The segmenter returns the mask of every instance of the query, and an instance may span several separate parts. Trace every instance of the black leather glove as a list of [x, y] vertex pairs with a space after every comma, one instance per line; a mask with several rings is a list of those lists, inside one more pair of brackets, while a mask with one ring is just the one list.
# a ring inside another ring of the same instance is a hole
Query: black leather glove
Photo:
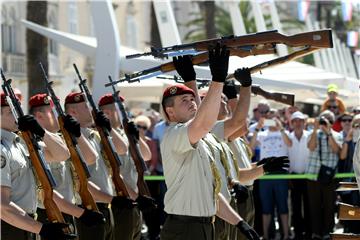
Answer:
[[103, 112], [104, 111], [100, 111], [96, 114], [96, 118], [95, 121], [96, 125], [103, 127], [105, 127], [110, 133], [111, 129], [111, 126], [110, 121], [105, 115]]
[[285, 173], [288, 171], [289, 165], [289, 160], [287, 156], [283, 156], [281, 157], [271, 157], [266, 160], [263, 166], [264, 172], [267, 173]]
[[253, 240], [260, 240], [260, 238], [259, 236], [253, 228], [246, 222], [242, 220], [235, 226], [240, 230], [241, 234], [242, 233], [248, 238], [246, 239]]
[[227, 76], [228, 70], [228, 66], [230, 50], [227, 50], [226, 46], [220, 47], [220, 44], [217, 44], [215, 48], [211, 50], [209, 50], [209, 65], [212, 76], [212, 80], [216, 82], [224, 82]]
[[126, 208], [130, 209], [136, 206], [137, 204], [136, 202], [129, 198], [122, 196], [114, 196], [111, 202], [111, 206], [112, 205], [119, 208]]
[[238, 202], [243, 203], [247, 200], [249, 196], [249, 192], [248, 188], [244, 186], [239, 183], [235, 183], [232, 187], [231, 193], [235, 195], [235, 199], [236, 198]]
[[35, 118], [31, 115], [24, 115], [18, 119], [18, 127], [20, 131], [29, 131], [34, 134], [40, 137], [44, 137], [45, 131], [39, 124]]
[[133, 135], [138, 141], [140, 137], [139, 136], [139, 131], [135, 124], [133, 123], [135, 122], [129, 121], [127, 125], [129, 133], [131, 134], [129, 135]]
[[93, 211], [92, 210], [84, 209], [85, 210], [83, 214], [79, 217], [79, 220], [85, 224], [86, 226], [91, 227], [97, 225], [104, 224], [106, 221], [102, 213]]
[[196, 75], [192, 62], [192, 57], [189, 55], [185, 55], [183, 56], [173, 57], [173, 63], [177, 72], [185, 82], [187, 82], [192, 81], [196, 79]]
[[69, 226], [68, 224], [64, 223], [43, 223], [42, 227], [39, 233], [40, 236], [44, 239], [59, 240], [70, 239], [74, 239], [76, 238], [76, 234], [69, 233], [65, 233], [63, 232], [63, 228], [65, 228]]
[[248, 87], [252, 85], [252, 80], [250, 70], [249, 68], [240, 68], [242, 69], [237, 69], [234, 73], [234, 75], [235, 79], [239, 81], [242, 87]]
[[156, 201], [152, 198], [147, 196], [139, 195], [136, 201], [140, 210], [143, 211], [149, 210], [157, 208], [157, 206]]
[[225, 81], [223, 89], [223, 92], [229, 100], [232, 99], [237, 98], [237, 92], [235, 86], [235, 82], [232, 80], [228, 81]]
[[68, 132], [72, 134], [76, 137], [79, 138], [81, 136], [81, 132], [80, 123], [74, 119], [71, 115], [66, 115], [64, 118], [64, 127]]

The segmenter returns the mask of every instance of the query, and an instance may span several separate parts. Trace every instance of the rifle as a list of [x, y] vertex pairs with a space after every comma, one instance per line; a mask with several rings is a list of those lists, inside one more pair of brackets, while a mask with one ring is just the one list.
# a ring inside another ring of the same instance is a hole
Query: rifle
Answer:
[[[53, 199], [53, 188], [56, 187], [56, 182], [52, 174], [49, 166], [45, 160], [41, 149], [38, 143], [38, 140], [34, 134], [29, 131], [22, 131], [21, 135], [25, 142], [27, 146], [32, 164], [34, 168], [44, 194], [44, 200], [43, 202], [47, 216], [50, 222], [54, 222], [65, 223], [63, 216], [57, 205]], [[7, 101], [16, 120], [20, 117], [24, 116], [24, 113], [21, 107], [21, 105], [15, 94], [11, 85], [12, 79], [6, 79], [2, 69], [1, 70], [1, 76], [3, 81], [2, 88], [6, 96]], [[64, 233], [70, 234], [71, 233], [70, 229], [67, 227], [63, 229]]]
[[342, 220], [360, 220], [360, 207], [347, 204], [343, 203], [339, 203], [339, 219]]
[[79, 177], [79, 194], [81, 198], [83, 206], [90, 210], [99, 212], [96, 204], [91, 194], [88, 189], [88, 178], [90, 177], [90, 173], [86, 164], [84, 158], [78, 145], [77, 139], [70, 133], [66, 130], [64, 126], [65, 116], [66, 116], [56, 95], [52, 87], [53, 81], [49, 81], [45, 71], [41, 62], [40, 61], [39, 65], [41, 69], [46, 86], [48, 94], [51, 98], [54, 104], [55, 109], [57, 113], [58, 117], [59, 126], [66, 144], [69, 150], [72, 162], [76, 172]]
[[336, 190], [337, 191], [348, 191], [359, 190], [358, 186], [356, 182], [341, 182], [340, 181], [339, 186]]
[[262, 32], [240, 36], [233, 36], [233, 35], [224, 37], [205, 40], [191, 43], [160, 48], [156, 48], [152, 47], [150, 52], [147, 52], [139, 54], [135, 54], [126, 56], [127, 59], [150, 55], [162, 58], [167, 57], [166, 53], [169, 53], [177, 51], [187, 50], [206, 51], [213, 48], [218, 44], [225, 45], [229, 48], [252, 49], [256, 48], [261, 49], [264, 44], [284, 44], [293, 47], [312, 46], [315, 48], [328, 48], [333, 46], [332, 40], [331, 29], [326, 29], [322, 30], [301, 33], [293, 35], [284, 35], [275, 30]]
[[[129, 197], [129, 194], [123, 179], [120, 173], [120, 168], [121, 164], [119, 156], [116, 151], [109, 132], [106, 128], [96, 125], [96, 128], [100, 135], [101, 141], [102, 147], [103, 145], [104, 152], [110, 164], [112, 171], [112, 178], [117, 196], [124, 196]], [[86, 81], [88, 80], [82, 78], [75, 64], [72, 64], [77, 74], [80, 81], [79, 86], [81, 90], [85, 95], [92, 109], [91, 113], [94, 120], [96, 119], [96, 114], [100, 111], [96, 105], [93, 99], [92, 95], [87, 86]]]
[[[128, 115], [127, 114], [125, 110], [124, 104], [122, 102], [119, 97], [119, 91], [116, 90], [114, 85], [112, 85], [113, 91], [113, 97], [118, 108], [121, 114], [122, 120], [122, 125], [129, 142], [129, 148], [130, 154], [135, 164], [138, 174], [137, 185], [139, 189], [139, 193], [142, 195], [151, 196], [150, 192], [146, 183], [144, 179], [144, 173], [147, 169], [143, 158], [140, 152], [138, 141], [134, 136], [129, 133], [128, 125], [129, 121]], [[112, 82], [112, 80], [111, 76], [108, 76], [110, 82]]]
[[[267, 99], [273, 100], [277, 102], [283, 103], [289, 105], [294, 105], [295, 98], [294, 94], [278, 92], [272, 92], [266, 91], [260, 87], [260, 85], [253, 84], [251, 87], [251, 91], [253, 94], [262, 96]], [[199, 89], [207, 86], [210, 84], [211, 80], [209, 79], [200, 78], [196, 78], [196, 82], [198, 83], [198, 87]], [[171, 77], [161, 76], [157, 76], [157, 78], [162, 79], [174, 80], [179, 83], [184, 83], [184, 82], [180, 77], [176, 76]], [[237, 92], [239, 93], [241, 85], [235, 85]]]
[[[143, 79], [139, 77], [146, 76], [142, 78], [147, 78], [175, 70], [175, 67], [172, 61], [167, 63], [151, 68], [131, 74], [125, 74], [123, 78], [117, 81], [106, 84], [104, 85], [107, 87], [113, 84], [126, 81], [131, 82], [140, 81], [138, 80]], [[230, 49], [230, 55], [232, 56], [245, 57], [250, 55], [271, 54], [276, 53], [276, 48], [270, 44], [266, 44], [261, 48], [257, 48], [251, 49], [247, 51], [240, 49]], [[193, 65], [200, 65], [208, 62], [208, 52], [202, 52], [202, 53], [192, 56], [192, 61]]]
[[331, 239], [334, 240], [360, 240], [360, 236], [359, 234], [345, 233], [331, 233]]

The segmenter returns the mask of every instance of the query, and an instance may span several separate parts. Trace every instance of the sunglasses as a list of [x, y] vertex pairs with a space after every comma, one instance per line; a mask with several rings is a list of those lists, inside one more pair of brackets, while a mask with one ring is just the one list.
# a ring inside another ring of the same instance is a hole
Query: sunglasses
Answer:
[[353, 120], [351, 119], [343, 119], [340, 121], [345, 122], [351, 122]]
[[356, 123], [358, 124], [355, 124], [351, 127], [356, 128], [360, 128], [360, 124]]
[[328, 106], [328, 109], [337, 109], [339, 107], [335, 106]]
[[140, 125], [136, 125], [137, 128], [140, 129], [147, 130], [147, 127], [145, 126]]

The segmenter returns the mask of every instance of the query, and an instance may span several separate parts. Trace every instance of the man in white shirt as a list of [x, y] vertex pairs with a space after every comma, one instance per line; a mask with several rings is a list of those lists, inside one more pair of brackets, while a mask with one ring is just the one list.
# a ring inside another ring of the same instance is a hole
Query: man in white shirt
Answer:
[[[301, 112], [297, 111], [292, 114], [290, 119], [293, 131], [288, 135], [291, 141], [291, 146], [288, 147], [288, 151], [290, 163], [290, 172], [297, 174], [303, 174], [307, 167], [309, 160], [309, 149], [307, 148], [307, 144], [310, 133], [305, 130], [305, 116]], [[309, 211], [307, 195], [306, 183], [306, 179], [291, 179], [290, 182], [291, 195], [292, 213], [292, 221], [294, 228], [295, 235], [295, 239], [307, 239], [311, 236], [310, 227], [309, 221], [305, 221], [310, 218]]]

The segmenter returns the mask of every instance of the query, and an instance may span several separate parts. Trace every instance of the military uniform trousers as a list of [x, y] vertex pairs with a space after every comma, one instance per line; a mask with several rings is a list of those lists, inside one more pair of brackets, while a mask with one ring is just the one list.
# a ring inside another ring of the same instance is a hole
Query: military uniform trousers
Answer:
[[[13, 226], [2, 220], [1, 221], [1, 234], [0, 239], [3, 240], [35, 240], [35, 234], [31, 233]], [[34, 217], [35, 216], [28, 214], [32, 217]]]
[[161, 232], [161, 239], [164, 240], [214, 240], [215, 235], [214, 234], [214, 223], [215, 217], [197, 217], [181, 215], [175, 215], [169, 214], [166, 219], [165, 223]]
[[136, 206], [130, 209], [128, 208], [121, 208], [114, 206], [112, 206], [112, 208], [114, 219], [115, 224], [114, 229], [114, 235], [116, 240], [140, 240], [141, 236], [141, 230], [142, 226], [141, 215], [139, 208]]
[[215, 240], [229, 240], [230, 226], [227, 222], [220, 218], [216, 216], [214, 225], [215, 231]]
[[[64, 218], [65, 222], [69, 224], [69, 229], [70, 227], [71, 232], [76, 234], [76, 230], [75, 223], [73, 216], [63, 213], [62, 214]], [[46, 210], [41, 208], [38, 208], [37, 211], [37, 221], [44, 223], [49, 222], [48, 218], [47, 217]], [[44, 239], [40, 237], [39, 235], [39, 239]]]
[[[239, 214], [249, 225], [253, 227], [254, 225], [255, 214], [255, 210], [253, 194], [253, 187], [251, 186], [247, 186], [249, 190], [249, 196], [246, 201], [242, 203], [238, 202], [237, 203], [237, 209]], [[237, 239], [240, 240], [247, 240], [247, 238], [239, 231], [237, 231]]]
[[97, 203], [98, 208], [99, 210], [104, 216], [106, 220], [106, 223], [101, 225], [97, 225], [92, 227], [87, 226], [77, 219], [76, 220], [76, 226], [78, 234], [78, 239], [81, 240], [114, 240], [114, 223], [113, 214], [109, 204], [103, 203]]

